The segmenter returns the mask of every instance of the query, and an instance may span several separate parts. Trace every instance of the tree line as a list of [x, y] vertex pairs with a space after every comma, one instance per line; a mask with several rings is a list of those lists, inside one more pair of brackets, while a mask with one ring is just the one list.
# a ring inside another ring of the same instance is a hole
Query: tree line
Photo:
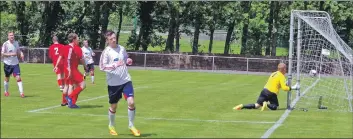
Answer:
[[[321, 1], [290, 1], [286, 2], [278, 1], [243, 1], [239, 2], [223, 1], [30, 1], [0, 1], [1, 17], [1, 41], [4, 42], [8, 31], [15, 31], [15, 33], [21, 35], [17, 37], [23, 46], [48, 47], [51, 43], [51, 39], [52, 35], [57, 35], [61, 43], [67, 43], [66, 38], [67, 34], [74, 32], [78, 34], [80, 38], [88, 39], [94, 49], [103, 49], [105, 46], [105, 40], [102, 34], [108, 29], [116, 31], [118, 35], [124, 26], [132, 26], [127, 30], [131, 31], [128, 39], [127, 46], [129, 49], [147, 51], [147, 47], [164, 47], [164, 51], [175, 52], [179, 52], [180, 44], [179, 40], [182, 33], [184, 33], [192, 36], [192, 53], [196, 55], [199, 51], [199, 37], [200, 33], [206, 33], [209, 37], [208, 53], [212, 53], [214, 36], [215, 30], [223, 30], [227, 31], [224, 46], [224, 54], [229, 54], [231, 42], [238, 41], [241, 47], [240, 54], [261, 55], [264, 50], [266, 55], [276, 56], [276, 47], [280, 46], [284, 47], [288, 47], [290, 13], [292, 9], [303, 10], [319, 10], [326, 11], [331, 15], [333, 26], [343, 40], [353, 48], [352, 30], [353, 26], [353, 2]], [[156, 33], [167, 33], [166, 38]]]

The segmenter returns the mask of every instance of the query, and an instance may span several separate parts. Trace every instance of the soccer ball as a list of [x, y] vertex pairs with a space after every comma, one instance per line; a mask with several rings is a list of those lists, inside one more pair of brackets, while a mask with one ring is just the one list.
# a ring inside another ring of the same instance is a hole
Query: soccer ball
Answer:
[[309, 74], [310, 78], [311, 76], [312, 78], [317, 76], [317, 71], [315, 70], [310, 70]]

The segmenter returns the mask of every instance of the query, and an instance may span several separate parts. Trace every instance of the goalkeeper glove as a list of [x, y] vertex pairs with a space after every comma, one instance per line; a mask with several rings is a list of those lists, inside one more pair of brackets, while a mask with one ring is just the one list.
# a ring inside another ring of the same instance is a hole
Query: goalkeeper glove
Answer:
[[300, 89], [300, 85], [297, 83], [293, 86], [289, 88], [292, 90], [299, 90]]

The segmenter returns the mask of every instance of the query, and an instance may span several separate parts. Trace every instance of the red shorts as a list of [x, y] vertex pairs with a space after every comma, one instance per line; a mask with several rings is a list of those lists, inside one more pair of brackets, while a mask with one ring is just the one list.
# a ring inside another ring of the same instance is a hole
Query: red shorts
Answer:
[[[65, 71], [64, 66], [63, 64], [59, 64], [58, 66], [58, 70], [57, 68], [55, 72], [57, 74], [64, 74], [64, 69]], [[53, 64], [54, 68], [56, 64], [55, 65], [56, 61], [55, 63], [53, 61]]]
[[70, 85], [69, 84], [71, 85], [72, 84], [71, 80], [67, 78], [68, 76], [68, 71], [65, 67], [63, 70], [64, 70], [64, 81], [66, 85]]
[[64, 66], [61, 65], [60, 64], [57, 68], [55, 73], [58, 74], [64, 74], [65, 68], [64, 70]]
[[65, 76], [66, 80], [65, 80], [67, 84], [71, 85], [75, 84], [79, 84], [79, 83], [83, 82], [83, 75], [78, 71], [80, 70], [72, 70], [71, 73], [71, 78], [69, 79], [67, 79], [67, 70], [65, 70], [66, 72]]

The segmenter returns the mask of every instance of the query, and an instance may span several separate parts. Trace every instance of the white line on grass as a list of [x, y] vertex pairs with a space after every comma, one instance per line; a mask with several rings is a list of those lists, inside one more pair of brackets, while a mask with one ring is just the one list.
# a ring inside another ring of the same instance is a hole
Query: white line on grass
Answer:
[[[172, 118], [159, 118], [153, 117], [155, 118], [141, 117], [137, 117], [146, 120], [156, 120], [173, 121], [182, 121], [199, 122], [208, 122], [225, 123], [240, 123], [257, 124], [272, 124], [276, 122], [262, 121], [243, 121], [225, 120], [210, 120], [192, 119], [186, 119], [180, 118], [176, 119]], [[92, 116], [107, 117], [107, 115], [89, 114], [85, 114], [69, 113], [65, 113], [59, 112], [61, 113], [55, 112], [33, 112], [36, 113], [50, 114], [61, 115], [66, 115], [83, 116]], [[128, 116], [116, 116], [119, 117], [124, 118]]]
[[[267, 138], [280, 126], [289, 115], [291, 111], [287, 109], [277, 122], [275, 122], [275, 124], [264, 133], [261, 138]], [[294, 101], [290, 105], [294, 107], [295, 105], [303, 95], [305, 95], [306, 92], [316, 85], [319, 80], [318, 78], [313, 84], [304, 90], [302, 95], [298, 97], [296, 97]]]
[[[52, 106], [38, 109], [27, 111], [28, 112], [37, 112], [45, 110], [47, 110], [57, 108], [62, 106], [60, 105], [54, 105], [56, 106]], [[77, 101], [77, 103], [89, 101], [93, 100], [97, 100], [98, 99], [107, 97], [109, 95], [102, 95], [104, 96], [100, 96], [92, 98], [79, 101]], [[135, 89], [149, 88], [147, 87], [149, 86], [143, 86], [134, 88]]]

